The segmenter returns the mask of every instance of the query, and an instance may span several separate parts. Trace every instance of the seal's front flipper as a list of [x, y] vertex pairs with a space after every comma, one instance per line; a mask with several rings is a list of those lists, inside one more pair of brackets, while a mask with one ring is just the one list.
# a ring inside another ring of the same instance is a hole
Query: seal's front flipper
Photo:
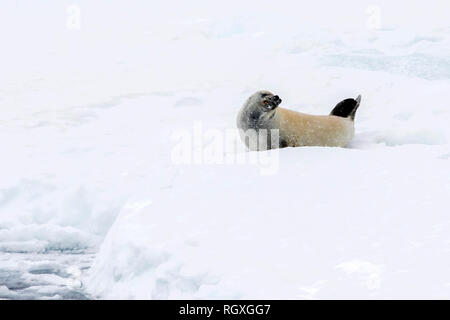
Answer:
[[361, 99], [361, 95], [360, 95], [355, 99], [351, 99], [353, 98], [346, 99], [337, 104], [330, 114], [331, 115], [347, 118], [352, 118], [350, 119], [354, 120], [355, 114], [360, 104]]

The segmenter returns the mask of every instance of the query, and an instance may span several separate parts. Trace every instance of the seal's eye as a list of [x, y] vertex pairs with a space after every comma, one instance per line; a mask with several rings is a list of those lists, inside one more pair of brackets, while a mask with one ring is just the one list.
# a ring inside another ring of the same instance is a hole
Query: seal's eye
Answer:
[[270, 95], [271, 94], [265, 93], [263, 94], [261, 94], [261, 98], [264, 98]]

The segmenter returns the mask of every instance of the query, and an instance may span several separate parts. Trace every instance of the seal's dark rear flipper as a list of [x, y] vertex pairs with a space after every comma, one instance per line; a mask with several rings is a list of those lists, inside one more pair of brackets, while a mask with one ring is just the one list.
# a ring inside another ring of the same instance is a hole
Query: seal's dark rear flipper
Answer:
[[331, 115], [347, 118], [352, 118], [350, 119], [354, 120], [355, 114], [360, 104], [361, 99], [361, 95], [360, 95], [355, 99], [351, 99], [353, 98], [346, 99], [337, 104], [330, 114]]

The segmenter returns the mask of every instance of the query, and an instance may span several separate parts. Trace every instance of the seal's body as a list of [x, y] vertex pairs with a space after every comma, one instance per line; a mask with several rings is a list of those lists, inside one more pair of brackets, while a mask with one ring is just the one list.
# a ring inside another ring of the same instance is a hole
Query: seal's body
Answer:
[[347, 145], [354, 136], [354, 119], [355, 113], [360, 103], [361, 95], [354, 99], [346, 99], [339, 103], [332, 111], [330, 115], [324, 116], [306, 114], [278, 107], [281, 102], [280, 98], [267, 91], [259, 91], [253, 95], [248, 99], [239, 113], [237, 120], [237, 125], [240, 130], [241, 136], [244, 142], [250, 150], [265, 150], [275, 148], [307, 146], [318, 146], [343, 147]]

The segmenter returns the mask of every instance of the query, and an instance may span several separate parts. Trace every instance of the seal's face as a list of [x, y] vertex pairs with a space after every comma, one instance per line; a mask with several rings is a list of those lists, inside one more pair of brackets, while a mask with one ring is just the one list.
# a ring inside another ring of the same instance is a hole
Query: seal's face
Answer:
[[253, 97], [256, 101], [262, 108], [265, 111], [271, 111], [275, 109], [279, 106], [282, 101], [279, 97], [278, 95], [275, 95], [268, 91], [259, 91], [253, 95]]
[[260, 129], [270, 127], [270, 122], [276, 114], [277, 107], [281, 104], [281, 99], [277, 96], [268, 91], [258, 91], [249, 97], [242, 108], [238, 115], [237, 122], [238, 128], [246, 130], [251, 128], [252, 129]]

